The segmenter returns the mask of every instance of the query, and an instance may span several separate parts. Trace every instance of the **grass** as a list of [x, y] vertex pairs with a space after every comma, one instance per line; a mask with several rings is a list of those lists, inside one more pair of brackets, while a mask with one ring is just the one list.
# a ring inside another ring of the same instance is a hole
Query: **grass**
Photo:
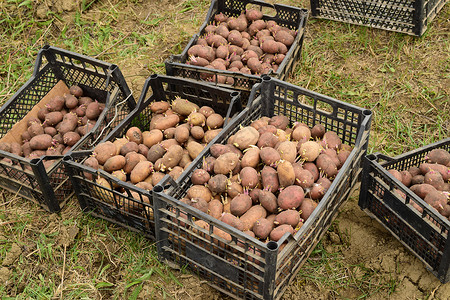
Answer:
[[[450, 136], [449, 114], [450, 110], [450, 67], [448, 34], [450, 10], [448, 4], [431, 24], [429, 31], [421, 38], [325, 20], [309, 20], [302, 52], [302, 58], [289, 82], [373, 111], [370, 145], [368, 151], [396, 155]], [[124, 299], [159, 298], [174, 299], [215, 297], [219, 294], [185, 271], [174, 271], [156, 259], [156, 246], [140, 235], [80, 212], [75, 199], [69, 202], [59, 215], [49, 215], [37, 205], [2, 191], [0, 199], [0, 261], [4, 260], [11, 252], [13, 245], [18, 245], [21, 251], [13, 264], [5, 266], [0, 274], [0, 297], [7, 299], [57, 299]], [[0, 103], [4, 103], [31, 77], [37, 53], [46, 43], [116, 64], [120, 67], [137, 100], [145, 78], [154, 73], [165, 73], [164, 61], [170, 54], [179, 54], [203, 22], [210, 3], [206, 0], [158, 1], [79, 0], [79, 8], [71, 12], [60, 11], [54, 7], [38, 18], [36, 11], [38, 3], [34, 1], [8, 0], [0, 3], [0, 69]], [[341, 232], [336, 221], [328, 232], [338, 234], [342, 243], [333, 248], [327, 239], [320, 242], [292, 285], [297, 293], [309, 285], [328, 292], [331, 298], [370, 298], [379, 295], [392, 295], [401, 283], [401, 277], [378, 272], [364, 262], [351, 262], [345, 254], [350, 248], [353, 232]], [[309, 2], [302, 0], [269, 1], [309, 8]], [[2, 276], [5, 267], [10, 272], [8, 276]]]

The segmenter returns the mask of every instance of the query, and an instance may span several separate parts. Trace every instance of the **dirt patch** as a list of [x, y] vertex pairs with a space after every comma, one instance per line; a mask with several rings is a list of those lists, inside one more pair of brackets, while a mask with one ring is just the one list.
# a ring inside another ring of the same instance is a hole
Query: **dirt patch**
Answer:
[[22, 249], [17, 243], [13, 243], [11, 247], [7, 253], [2, 263], [3, 266], [9, 266], [13, 264], [16, 260], [22, 253], [23, 250]]

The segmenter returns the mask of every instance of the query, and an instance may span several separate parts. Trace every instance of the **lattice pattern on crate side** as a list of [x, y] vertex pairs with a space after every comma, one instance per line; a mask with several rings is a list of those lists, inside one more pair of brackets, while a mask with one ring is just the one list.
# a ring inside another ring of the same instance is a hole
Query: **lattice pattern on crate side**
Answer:
[[[122, 194], [97, 184], [86, 177], [90, 174], [97, 176], [95, 173], [92, 173], [81, 166], [82, 165], [72, 164], [69, 166], [74, 174], [73, 178], [77, 183], [80, 189], [78, 193], [83, 199], [85, 207], [82, 207], [87, 211], [91, 211], [97, 216], [112, 222], [126, 227], [132, 230], [138, 231], [150, 237], [155, 238], [153, 211], [150, 206], [153, 203], [151, 197], [143, 199], [142, 195], [132, 194], [130, 190], [124, 187], [125, 192]], [[110, 186], [113, 186], [113, 181], [106, 177], [102, 176], [109, 182]]]
[[[232, 294], [237, 295], [246, 299], [261, 299], [254, 294], [262, 293], [264, 262], [261, 252], [258, 249], [247, 244], [243, 241], [238, 240], [228, 246], [223, 240], [214, 234], [214, 225], [210, 224], [209, 230], [196, 226], [194, 220], [183, 211], [172, 206], [169, 206], [164, 210], [167, 214], [166, 218], [161, 219], [164, 223], [162, 227], [164, 232], [168, 234], [168, 247], [164, 247], [170, 260], [181, 266], [187, 265], [191, 270], [198, 274], [204, 279]], [[215, 266], [222, 270], [214, 269]], [[209, 264], [213, 263], [214, 267]]]
[[[47, 67], [43, 73], [37, 76], [10, 104], [2, 113], [0, 116], [0, 136], [4, 135], [11, 129], [13, 125], [20, 121], [54, 86], [58, 82], [54, 74]], [[39, 88], [35, 87], [39, 85]]]
[[414, 1], [408, 0], [380, 1], [374, 1], [366, 0], [362, 1], [352, 0], [318, 0], [317, 3], [320, 16], [326, 18], [352, 23], [390, 30], [412, 33], [415, 27], [414, 20]]
[[437, 270], [439, 266], [442, 254], [427, 242], [422, 236], [417, 234], [410, 226], [402, 220], [379, 200], [371, 194], [369, 196], [371, 200], [368, 208], [377, 218], [381, 222], [388, 228], [403, 242], [407, 245], [415, 252], [435, 270]]

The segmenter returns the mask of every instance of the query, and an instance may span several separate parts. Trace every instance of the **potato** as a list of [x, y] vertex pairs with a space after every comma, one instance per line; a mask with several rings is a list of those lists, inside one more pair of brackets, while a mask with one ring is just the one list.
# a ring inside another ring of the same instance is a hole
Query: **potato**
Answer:
[[167, 174], [165, 174], [161, 172], [154, 172], [151, 176], [151, 182], [153, 186], [157, 185], [165, 176]]
[[275, 40], [282, 43], [288, 47], [292, 45], [294, 41], [294, 37], [290, 34], [287, 32], [283, 30], [277, 31], [274, 35]]
[[231, 149], [222, 144], [212, 144], [210, 148], [210, 152], [213, 157], [217, 158], [221, 155], [226, 153], [231, 152]]
[[159, 119], [158, 120], [155, 124], [154, 129], [158, 129], [162, 131], [171, 127], [174, 127], [179, 123], [180, 119], [178, 115], [174, 114], [170, 115], [168, 115]]
[[217, 219], [221, 218], [221, 217], [223, 213], [223, 205], [221, 201], [216, 199], [214, 199], [209, 202], [207, 213], [211, 216]]
[[211, 142], [221, 131], [221, 129], [213, 129], [215, 130], [210, 130], [206, 131], [202, 140], [203, 142], [207, 144]]
[[45, 126], [44, 131], [43, 133], [48, 134], [52, 136], [56, 135], [59, 132], [53, 127], [46, 127]]
[[215, 160], [214, 167], [214, 173], [219, 174], [228, 174], [232, 171], [233, 171], [239, 161], [239, 157], [238, 155], [234, 153], [229, 152], [221, 155]]
[[450, 152], [449, 152], [444, 149], [437, 148], [432, 150], [426, 155], [425, 159], [428, 160], [429, 163], [434, 163], [446, 166], [447, 165], [450, 163]]
[[207, 118], [216, 112], [212, 108], [208, 106], [203, 106], [197, 111], [201, 113], [206, 117], [204, 118]]
[[310, 162], [314, 161], [318, 157], [321, 152], [321, 147], [317, 142], [313, 141], [307, 141], [303, 143], [302, 143], [299, 150], [300, 157], [305, 161]]
[[106, 161], [106, 160], [115, 155], [117, 150], [115, 145], [112, 142], [108, 141], [107, 142], [101, 143], [96, 146], [93, 151], [94, 157], [96, 157], [100, 165], [103, 165]]
[[207, 172], [212, 173], [214, 169], [214, 163], [216, 159], [214, 157], [210, 156], [210, 157], [203, 158], [202, 169], [206, 170]]
[[46, 114], [44, 123], [50, 126], [54, 126], [60, 122], [62, 121], [63, 117], [62, 113], [60, 111], [56, 111]]
[[269, 236], [270, 240], [277, 242], [278, 241], [287, 233], [289, 233], [293, 235], [295, 234], [295, 232], [292, 226], [287, 224], [284, 224], [277, 227], [276, 227], [271, 231]]
[[120, 154], [124, 156], [128, 153], [131, 152], [136, 152], [136, 154], [139, 150], [139, 147], [137, 143], [135, 142], [130, 141], [123, 145], [120, 150]]
[[147, 160], [148, 160], [153, 163], [155, 163], [158, 159], [162, 158], [166, 151], [164, 147], [163, 147], [159, 144], [154, 144], [149, 150], [147, 154]]
[[439, 172], [444, 180], [445, 181], [449, 181], [450, 179], [450, 167], [445, 166], [438, 164], [423, 163], [421, 164], [420, 164], [419, 168], [422, 174], [425, 174], [431, 171], [432, 170]]
[[431, 170], [425, 174], [424, 177], [424, 182], [425, 184], [429, 184], [436, 188], [438, 190], [442, 191], [444, 187], [445, 182], [440, 173], [434, 170]]
[[167, 150], [173, 146], [178, 145], [180, 144], [174, 139], [166, 139], [164, 140], [159, 143], [163, 148]]
[[424, 176], [422, 175], [415, 175], [415, 176], [411, 178], [410, 186], [418, 184], [423, 184], [424, 182]]
[[254, 168], [250, 167], [245, 167], [241, 169], [240, 174], [241, 181], [241, 185], [245, 188], [253, 189], [254, 188], [259, 184], [259, 180], [257, 171]]
[[244, 193], [243, 186], [236, 182], [229, 182], [226, 190], [228, 195], [231, 199], [235, 197], [239, 194], [240, 194]]
[[279, 213], [275, 218], [274, 223], [276, 225], [288, 224], [292, 226], [294, 229], [301, 220], [299, 211], [295, 210], [288, 209]]
[[267, 212], [265, 208], [260, 205], [254, 205], [249, 209], [240, 217], [240, 221], [242, 222], [243, 227], [241, 230], [245, 231], [248, 230], [252, 230], [256, 221], [261, 218], [265, 218], [267, 216]]
[[78, 105], [78, 98], [73, 95], [65, 95], [65, 106], [69, 109], [73, 109], [77, 107]]
[[88, 119], [92, 120], [97, 119], [100, 115], [103, 109], [102, 110], [102, 105], [97, 101], [96, 101], [89, 103], [87, 106], [85, 114], [86, 115]]
[[330, 157], [326, 154], [321, 154], [317, 157], [316, 162], [316, 164], [319, 171], [323, 172], [328, 178], [333, 178], [337, 175], [338, 171], [338, 170], [335, 164]]
[[59, 132], [63, 135], [69, 132], [73, 131], [77, 128], [78, 124], [78, 119], [77, 115], [72, 113], [67, 113], [69, 114], [64, 115], [62, 122], [58, 124], [56, 128], [57, 128], [58, 132]]
[[218, 174], [213, 176], [208, 180], [207, 188], [208, 187], [211, 192], [215, 195], [216, 194], [221, 194], [226, 192], [227, 190], [228, 181], [226, 176], [222, 174]]
[[[196, 104], [185, 99], [178, 98], [173, 101], [171, 106], [173, 111], [182, 116], [189, 116], [192, 112], [197, 111], [199, 110], [199, 106]], [[196, 46], [194, 46], [189, 49], [190, 50]], [[209, 60], [212, 61], [213, 59]]]
[[326, 154], [330, 157], [334, 164], [336, 165], [337, 169], [339, 169], [341, 165], [340, 166], [340, 161], [337, 154], [336, 150], [335, 150], [331, 148], [326, 148], [321, 150], [321, 153]]
[[278, 130], [279, 129], [285, 130], [287, 127], [289, 123], [289, 118], [283, 115], [275, 115], [277, 116], [273, 116], [269, 121], [268, 124], [271, 125], [275, 126]]
[[269, 213], [273, 213], [277, 212], [278, 206], [277, 202], [277, 198], [273, 193], [265, 189], [260, 191], [258, 195], [258, 199], [262, 207], [264, 207]]
[[264, 166], [261, 172], [261, 179], [263, 187], [268, 190], [274, 193], [278, 190], [279, 186], [279, 181], [277, 171], [273, 168], [269, 166]]
[[[21, 144], [20, 144], [16, 142], [11, 142], [9, 145], [9, 151], [6, 151], [21, 157], [23, 153]], [[2, 147], [0, 147], [0, 150], [2, 150]], [[5, 151], [4, 149], [3, 151]]]
[[245, 11], [245, 15], [249, 21], [256, 21], [262, 19], [263, 15], [263, 14], [260, 10], [254, 9], [249, 9]]
[[249, 167], [256, 168], [259, 163], [260, 159], [260, 149], [256, 147], [252, 147], [252, 148], [247, 149], [241, 160], [241, 166], [242, 168]]
[[116, 155], [110, 158], [104, 163], [103, 168], [106, 172], [111, 172], [122, 169], [126, 164], [126, 162], [127, 162], [125, 157], [121, 155]]
[[447, 205], [447, 195], [445, 194], [441, 191], [432, 190], [425, 196], [424, 201], [429, 204], [439, 212], [442, 212], [445, 205]]
[[32, 137], [29, 143], [32, 150], [47, 150], [50, 146], [51, 148], [52, 144], [53, 140], [51, 135], [45, 134], [42, 134]]
[[278, 139], [276, 135], [271, 132], [267, 131], [268, 132], [261, 133], [257, 143], [256, 145], [258, 148], [269, 147], [274, 148], [277, 143], [278, 143]]
[[58, 134], [57, 134], [54, 136], [53, 137], [54, 142], [58, 143], [59, 144], [64, 144], [63, 137], [59, 132]]
[[247, 194], [239, 194], [238, 196], [234, 197], [231, 201], [230, 206], [230, 210], [232, 214], [239, 217], [249, 210], [252, 206], [252, 201], [249, 195]]
[[190, 199], [190, 205], [195, 208], [200, 210], [201, 211], [205, 213], [208, 213], [208, 202], [201, 198], [194, 198]]
[[274, 227], [274, 223], [269, 220], [265, 218], [261, 218], [257, 220], [256, 220], [253, 226], [253, 231], [256, 237], [257, 237], [264, 240], [267, 239], [270, 233], [273, 229]]
[[213, 113], [215, 114], [211, 114], [206, 120], [206, 126], [210, 129], [216, 129], [222, 127], [224, 123], [224, 121], [223, 117], [219, 114]]
[[284, 210], [291, 209], [295, 209], [299, 207], [304, 198], [304, 192], [302, 188], [300, 186], [292, 185], [293, 186], [289, 186], [282, 190], [278, 196], [277, 201], [279, 207]]
[[314, 177], [310, 171], [306, 169], [301, 168], [301, 166], [298, 170], [294, 165], [295, 177], [296, 175], [295, 184], [300, 186], [304, 189], [310, 188], [314, 183]]
[[312, 213], [317, 206], [318, 205], [316, 202], [309, 198], [305, 198], [300, 206], [300, 210], [301, 212], [300, 217], [305, 221], [309, 218]]
[[[274, 54], [278, 52], [279, 48], [278, 43], [273, 40], [269, 39], [265, 39], [261, 44], [261, 48], [265, 53]], [[262, 32], [261, 30], [260, 32]]]
[[170, 103], [169, 103], [165, 101], [155, 101], [150, 104], [150, 110], [154, 113], [160, 114], [166, 112], [170, 107]]
[[280, 187], [283, 188], [294, 184], [296, 178], [293, 166], [292, 165], [289, 161], [281, 160], [277, 166], [277, 170]]
[[[135, 185], [136, 187], [141, 188], [145, 190], [150, 191], [153, 189], [153, 185], [150, 183], [145, 181], [141, 181], [143, 182], [140, 182]], [[122, 172], [122, 174], [126, 176], [126, 175], [127, 174], [122, 171], [115, 171], [118, 172]], [[125, 176], [125, 180], [122, 181], [126, 181], [126, 178]]]
[[213, 197], [211, 191], [206, 187], [202, 185], [193, 185], [187, 190], [187, 194], [186, 195], [189, 199], [196, 198], [201, 198], [205, 200], [205, 201], [209, 203]]
[[75, 132], [71, 131], [72, 132], [68, 132], [63, 135], [63, 140], [65, 145], [66, 144], [68, 146], [72, 146], [76, 144], [80, 139], [81, 138], [79, 134]]
[[139, 161], [136, 165], [131, 172], [130, 177], [130, 181], [134, 184], [143, 181], [152, 173], [153, 169], [153, 165], [151, 162], [147, 161]]
[[325, 187], [319, 184], [313, 184], [313, 186], [310, 190], [309, 194], [311, 199], [316, 200], [321, 200], [325, 194], [327, 190]]
[[188, 151], [191, 158], [192, 159], [194, 159], [199, 156], [202, 151], [203, 151], [204, 147], [203, 145], [197, 142], [193, 141], [188, 141], [186, 147], [186, 148]]
[[185, 143], [188, 140], [189, 136], [189, 129], [184, 126], [178, 126], [175, 130], [175, 132], [174, 137], [177, 142], [181, 144]]
[[189, 154], [185, 148], [183, 151], [183, 154], [179, 163], [179, 166], [183, 168], [184, 169], [188, 168], [188, 167], [192, 161], [192, 160], [189, 155]]
[[[217, 34], [211, 34], [206, 37], [206, 40], [209, 46], [217, 48], [218, 47], [222, 45], [226, 45], [227, 44], [227, 40], [222, 36]], [[216, 57], [218, 57], [217, 54], [217, 50], [216, 53]]]
[[[32, 138], [32, 137], [28, 131], [24, 131], [23, 133], [22, 131], [21, 137], [23, 142], [28, 141]], [[45, 129], [44, 132], [45, 134]]]
[[202, 127], [198, 126], [194, 126], [190, 129], [190, 133], [195, 139], [200, 140], [204, 137], [205, 133]]
[[243, 231], [244, 227], [244, 225], [240, 219], [230, 213], [224, 212], [219, 220], [239, 230]]
[[271, 166], [277, 163], [281, 159], [280, 155], [276, 149], [269, 147], [265, 147], [260, 150], [260, 158], [262, 162], [266, 165]]
[[292, 133], [292, 138], [297, 141], [308, 141], [311, 137], [311, 133], [310, 129], [306, 126], [300, 125], [302, 126], [297, 126]]
[[183, 149], [182, 147], [178, 145], [173, 145], [175, 146], [170, 147], [164, 155], [163, 154], [162, 161], [162, 170], [169, 169], [174, 167], [177, 166], [180, 161], [183, 154]]
[[340, 138], [335, 132], [331, 131], [326, 131], [323, 137], [323, 141], [328, 148], [331, 148], [337, 150], [341, 148], [342, 142]]
[[350, 156], [351, 153], [352, 152], [345, 149], [340, 149], [337, 154], [339, 161], [340, 162], [339, 167], [342, 167], [349, 156]]
[[297, 155], [296, 143], [289, 141], [283, 141], [276, 146], [276, 150], [279, 152], [281, 160], [285, 160], [291, 163], [291, 164], [294, 163]]
[[191, 176], [191, 180], [193, 184], [198, 185], [202, 185], [208, 182], [210, 178], [210, 175], [206, 170], [202, 169], [198, 169], [194, 170]]
[[259, 138], [259, 133], [255, 128], [250, 126], [246, 126], [239, 130], [234, 136], [233, 141], [233, 145], [242, 150], [250, 147], [250, 145], [256, 145], [257, 142]]
[[31, 138], [35, 136], [40, 135], [45, 133], [45, 130], [43, 126], [37, 122], [32, 122], [30, 126], [27, 129], [27, 131], [30, 137]]
[[130, 142], [134, 142], [137, 144], [141, 144], [143, 141], [143, 135], [141, 130], [137, 127], [130, 127], [126, 132], [125, 136]]
[[157, 129], [152, 129], [154, 130], [146, 131], [142, 132], [142, 143], [148, 147], [150, 148], [154, 145], [160, 143], [163, 139], [163, 134], [161, 130]]
[[63, 96], [59, 96], [59, 95], [54, 97], [44, 106], [51, 112], [60, 111], [63, 109], [65, 102], [65, 100]]
[[69, 89], [70, 94], [74, 95], [76, 97], [82, 97], [83, 95], [83, 89], [77, 85], [72, 85]]

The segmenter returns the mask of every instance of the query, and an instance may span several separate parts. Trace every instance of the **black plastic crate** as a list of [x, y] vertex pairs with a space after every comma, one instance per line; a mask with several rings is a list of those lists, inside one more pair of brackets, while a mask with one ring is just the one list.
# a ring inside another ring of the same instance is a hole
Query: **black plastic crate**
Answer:
[[[422, 163], [426, 162], [425, 156], [429, 151], [439, 148], [450, 151], [450, 137], [443, 140], [392, 158], [379, 153], [369, 155], [364, 158], [364, 164], [359, 202], [359, 206], [370, 216], [382, 224], [387, 230], [424, 263], [426, 267], [443, 283], [450, 281], [450, 241], [449, 237], [450, 227], [450, 222], [408, 188], [392, 176], [387, 170], [394, 169], [400, 171], [407, 170], [413, 166], [417, 167]], [[419, 213], [411, 204], [411, 200], [423, 209], [423, 213]], [[404, 198], [400, 195], [404, 194]]]
[[[120, 181], [108, 173], [101, 170], [97, 171], [82, 164], [83, 160], [91, 155], [93, 151], [83, 151], [69, 154], [64, 161], [68, 173], [73, 183], [80, 206], [84, 211], [134, 231], [140, 232], [149, 238], [154, 239], [155, 233], [152, 199], [151, 193], [126, 182]], [[188, 79], [178, 78], [154, 74], [146, 80], [136, 109], [129, 114], [103, 141], [112, 141], [117, 138], [123, 137], [128, 129], [133, 126], [137, 126], [142, 130], [148, 130], [151, 120], [150, 104], [155, 101], [174, 100], [177, 96], [195, 103], [200, 106], [206, 105], [211, 107], [219, 114], [228, 119], [242, 110], [239, 92], [210, 85]], [[103, 177], [111, 184], [116, 184], [123, 189], [124, 193], [102, 187], [85, 176], [87, 174]], [[138, 199], [132, 198], [132, 192], [138, 194]]]
[[365, 0], [310, 0], [311, 9], [311, 13], [313, 17], [338, 21], [392, 31], [418, 36], [422, 36], [427, 29], [429, 24], [443, 7], [448, 0], [406, 0], [384, 1], [377, 0], [373, 1]]
[[308, 10], [280, 4], [272, 4], [256, 0], [212, 0], [210, 7], [205, 20], [198, 33], [193, 36], [184, 50], [180, 55], [172, 55], [165, 61], [166, 71], [168, 75], [202, 80], [200, 75], [205, 74], [223, 75], [234, 79], [234, 84], [230, 85], [220, 84], [216, 81], [211, 84], [220, 85], [239, 90], [241, 93], [241, 97], [244, 107], [247, 103], [253, 85], [261, 81], [261, 77], [256, 75], [252, 75], [236, 72], [224, 71], [186, 64], [188, 57], [187, 53], [191, 46], [195, 45], [198, 39], [205, 31], [205, 27], [213, 21], [216, 14], [223, 13], [229, 16], [237, 16], [249, 6], [263, 11], [268, 10], [275, 15], [264, 14], [263, 20], [272, 20], [276, 21], [278, 25], [297, 31], [297, 35], [284, 60], [276, 72], [271, 72], [269, 75], [279, 79], [284, 80], [294, 71], [295, 66], [301, 59], [301, 53], [308, 13]]
[[[290, 119], [291, 125], [295, 122], [302, 122], [311, 127], [319, 123], [336, 132], [344, 142], [354, 147], [348, 159], [311, 216], [294, 236], [287, 234], [278, 242], [271, 241], [266, 244], [196, 209], [179, 201], [191, 186], [190, 175], [194, 170], [201, 167], [204, 158], [211, 155], [208, 146], [191, 165], [188, 173], [174, 183], [167, 175], [153, 190], [157, 236], [157, 249], [160, 260], [182, 268], [186, 266], [195, 273], [208, 280], [208, 284], [220, 291], [234, 298], [251, 299], [279, 299], [337, 215], [338, 209], [347, 198], [360, 177], [362, 158], [368, 146], [371, 111], [363, 109], [264, 75], [262, 83], [255, 86], [253, 90], [259, 90], [260, 96], [253, 101], [253, 105], [246, 108], [210, 143], [226, 143], [229, 137], [240, 129], [240, 125], [247, 126], [253, 121], [263, 116], [286, 115]], [[232, 241], [228, 242], [214, 234], [215, 227], [231, 234]], [[211, 230], [203, 230], [193, 223], [197, 220], [203, 220], [209, 224]]]
[[[87, 149], [93, 146], [95, 142], [105, 135], [131, 111], [135, 108], [136, 104], [119, 68], [115, 65], [101, 61], [79, 54], [47, 45], [42, 48], [38, 53], [32, 77], [0, 108], [0, 137], [4, 137], [16, 123], [23, 119], [33, 108], [58, 82], [62, 81], [69, 87], [76, 84], [83, 88], [84, 94], [106, 104], [105, 108], [91, 132], [82, 137], [71, 149]], [[17, 194], [24, 198], [35, 201], [45, 209], [51, 212], [58, 212], [73, 194], [71, 182], [65, 173], [62, 161], [62, 156], [44, 156], [39, 159], [29, 160], [7, 152], [0, 151], [0, 187]], [[55, 160], [51, 167], [46, 169], [43, 162], [47, 160]], [[12, 164], [4, 161], [3, 158], [8, 158], [12, 160]]]

